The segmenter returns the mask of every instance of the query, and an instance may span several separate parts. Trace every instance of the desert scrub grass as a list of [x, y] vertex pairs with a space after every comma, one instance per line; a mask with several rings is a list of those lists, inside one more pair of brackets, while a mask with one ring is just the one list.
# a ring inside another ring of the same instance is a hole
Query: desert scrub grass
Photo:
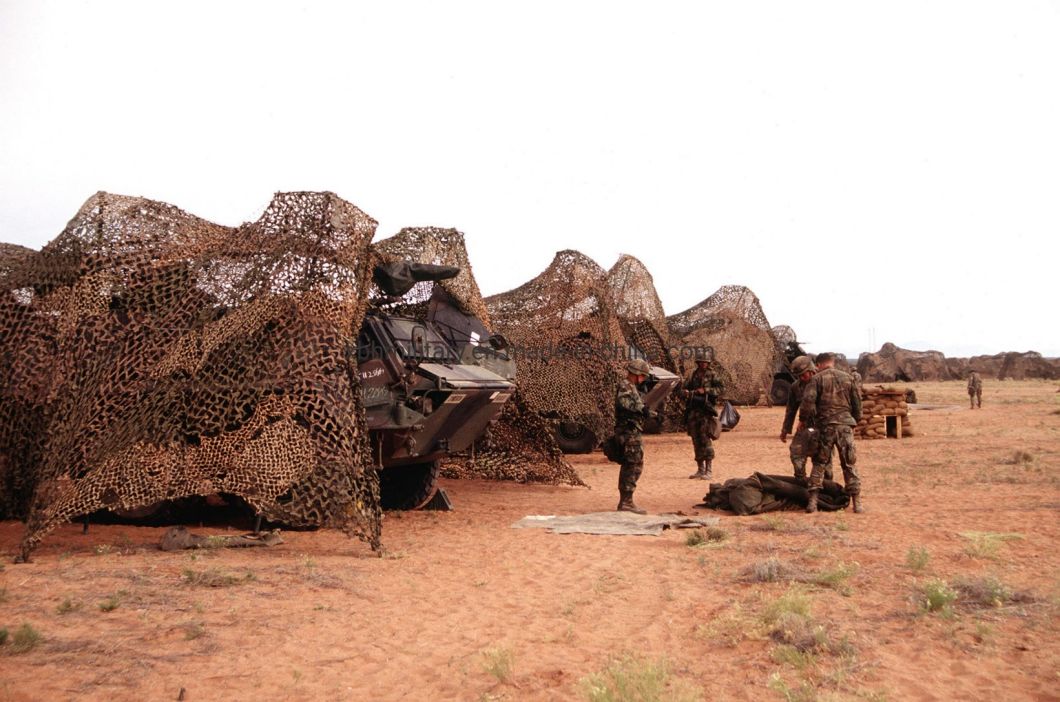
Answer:
[[111, 612], [118, 609], [127, 593], [124, 591], [120, 591], [109, 596], [98, 604], [99, 608], [102, 612]]
[[188, 585], [217, 588], [233, 586], [255, 581], [256, 577], [253, 573], [247, 572], [241, 576], [223, 572], [214, 568], [209, 568], [202, 571], [197, 571], [193, 569], [185, 569], [182, 574], [182, 580]]
[[803, 575], [801, 571], [775, 557], [771, 557], [764, 560], [754, 562], [746, 567], [741, 572], [741, 578], [746, 581], [753, 582], [776, 582], [797, 579]]
[[60, 615], [68, 614], [80, 610], [84, 604], [80, 601], [69, 598], [65, 598], [56, 608], [56, 613]]
[[790, 527], [789, 523], [785, 520], [773, 515], [767, 515], [761, 520], [757, 521], [750, 526], [751, 530], [760, 531], [787, 531]]
[[25, 653], [33, 649], [40, 644], [43, 639], [42, 635], [30, 624], [24, 622], [10, 637], [10, 644], [9, 651], [13, 654], [20, 654]]
[[769, 689], [781, 696], [787, 702], [817, 702], [818, 696], [815, 688], [809, 683], [804, 681], [793, 687], [786, 682], [779, 672], [774, 672], [770, 677], [767, 685]]
[[832, 567], [814, 573], [806, 580], [812, 584], [833, 589], [845, 596], [850, 596], [853, 590], [846, 581], [858, 572], [860, 565], [856, 562], [848, 564], [841, 562]]
[[961, 605], [972, 608], [999, 608], [1010, 605], [1019, 604], [1029, 604], [1038, 600], [1032, 593], [1015, 591], [993, 575], [982, 576], [958, 578], [953, 583], [953, 589], [959, 594], [959, 601]]
[[1003, 543], [1023, 539], [1023, 535], [1018, 533], [967, 531], [959, 534], [969, 541], [964, 550], [965, 554], [972, 558], [996, 560], [1000, 557], [1000, 553]]
[[193, 640], [201, 638], [205, 635], [205, 628], [201, 623], [195, 622], [189, 622], [182, 626], [185, 640]]
[[789, 590], [775, 600], [767, 604], [762, 611], [762, 620], [767, 626], [772, 626], [781, 618], [787, 615], [792, 614], [809, 619], [811, 614], [812, 599], [801, 586], [792, 586]]
[[483, 659], [482, 664], [483, 670], [491, 675], [500, 683], [505, 684], [511, 680], [514, 669], [514, 657], [510, 649], [503, 647], [498, 647], [485, 650], [482, 655]]
[[906, 557], [906, 566], [915, 573], [922, 572], [928, 565], [930, 561], [930, 554], [927, 548], [923, 547], [917, 547], [911, 546], [907, 552]]
[[938, 578], [933, 578], [917, 587], [917, 601], [921, 611], [927, 613], [939, 613], [945, 616], [952, 615], [954, 602], [958, 599], [958, 593], [943, 580]]
[[707, 622], [697, 625], [694, 631], [695, 637], [706, 642], [731, 648], [748, 639], [757, 638], [761, 635], [761, 625], [753, 615], [744, 609], [740, 603], [736, 602], [723, 613], [717, 616], [711, 617]]
[[693, 702], [701, 699], [701, 694], [687, 684], [672, 677], [669, 664], [665, 658], [649, 659], [629, 653], [612, 659], [604, 669], [583, 678], [580, 682], [584, 698], [590, 702]]
[[1015, 450], [1011, 455], [1001, 461], [1001, 463], [1008, 465], [1026, 465], [1034, 462], [1035, 456], [1029, 452], [1024, 450]]
[[715, 546], [719, 545], [726, 541], [729, 537], [728, 532], [720, 527], [713, 526], [705, 529], [696, 529], [690, 532], [686, 537], [685, 545], [691, 548]]

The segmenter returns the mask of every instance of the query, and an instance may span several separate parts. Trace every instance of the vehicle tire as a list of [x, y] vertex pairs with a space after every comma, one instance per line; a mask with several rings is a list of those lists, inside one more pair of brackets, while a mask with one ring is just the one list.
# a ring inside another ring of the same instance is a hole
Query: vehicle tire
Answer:
[[786, 405], [790, 392], [791, 384], [788, 380], [781, 378], [775, 378], [770, 389], [770, 400], [774, 406], [782, 405]]
[[437, 490], [437, 480], [439, 472], [439, 463], [435, 461], [426, 463], [389, 467], [380, 471], [380, 500], [383, 510], [415, 510], [425, 505], [434, 495]]
[[597, 438], [594, 433], [583, 425], [573, 422], [559, 422], [556, 426], [555, 437], [560, 449], [566, 454], [583, 454], [590, 453], [596, 448]]

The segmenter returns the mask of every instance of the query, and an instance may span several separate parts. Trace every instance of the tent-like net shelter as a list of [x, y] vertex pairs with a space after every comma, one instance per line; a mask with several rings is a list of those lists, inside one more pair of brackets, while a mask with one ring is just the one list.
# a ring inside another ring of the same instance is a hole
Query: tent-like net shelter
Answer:
[[513, 290], [485, 298], [496, 331], [508, 338], [518, 366], [517, 382], [529, 407], [548, 418], [575, 423], [588, 429], [599, 439], [609, 436], [614, 427], [613, 404], [618, 369], [627, 350], [619, 319], [615, 312], [606, 272], [593, 260], [577, 251], [565, 250], [558, 253], [548, 268], [532, 280]]
[[693, 307], [668, 318], [670, 329], [681, 348], [712, 347], [715, 359], [725, 371], [726, 398], [737, 404], [754, 404], [763, 392], [768, 392], [779, 357], [776, 340], [758, 298], [748, 287], [727, 285], [722, 287], [709, 297]]
[[346, 360], [364, 313], [370, 279], [370, 243], [377, 223], [361, 210], [331, 193], [278, 193], [258, 220], [235, 228], [216, 225], [161, 202], [101, 193], [90, 198], [57, 238], [33, 255], [6, 247], [0, 257], [0, 507], [5, 518], [25, 518], [28, 527], [20, 549], [23, 559], [56, 525], [100, 509], [131, 510], [165, 500], [216, 493], [237, 494], [264, 517], [289, 524], [338, 526], [378, 548], [380, 536], [379, 479], [372, 467], [356, 371]]

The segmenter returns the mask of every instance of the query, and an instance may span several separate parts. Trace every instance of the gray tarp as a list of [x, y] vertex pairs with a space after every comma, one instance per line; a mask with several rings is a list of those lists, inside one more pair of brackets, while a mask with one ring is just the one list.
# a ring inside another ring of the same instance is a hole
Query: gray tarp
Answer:
[[575, 533], [606, 535], [658, 535], [668, 528], [696, 528], [716, 525], [720, 519], [716, 517], [691, 517], [675, 514], [649, 515], [640, 515], [630, 512], [611, 511], [567, 516], [553, 516], [533, 515], [525, 517], [513, 524], [511, 528], [544, 528], [556, 533], [566, 534]]

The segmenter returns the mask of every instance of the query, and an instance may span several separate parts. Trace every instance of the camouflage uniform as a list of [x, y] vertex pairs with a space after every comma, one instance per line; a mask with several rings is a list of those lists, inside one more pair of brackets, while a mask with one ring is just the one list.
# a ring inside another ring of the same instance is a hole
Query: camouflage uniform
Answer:
[[971, 408], [973, 409], [977, 406], [981, 409], [982, 381], [977, 371], [972, 370], [969, 375], [967, 389], [969, 396]]
[[642, 433], [645, 414], [645, 407], [638, 391], [628, 380], [621, 378], [618, 382], [615, 401], [615, 441], [621, 448], [623, 457], [619, 474], [619, 493], [632, 493], [635, 489], [643, 467]]
[[[703, 369], [697, 367], [682, 386], [689, 398], [685, 418], [687, 430], [693, 441], [696, 461], [712, 461], [715, 453], [709, 430], [709, 420], [718, 416], [715, 405], [724, 392], [724, 384], [714, 373], [710, 367]], [[706, 390], [705, 395], [698, 395], [694, 392], [701, 388]], [[704, 402], [693, 402], [695, 397], [702, 397]]]
[[[806, 481], [806, 460], [815, 455], [817, 448], [817, 434], [815, 430], [811, 432], [805, 416], [798, 412], [805, 387], [805, 383], [801, 379], [797, 379], [790, 387], [782, 429], [782, 433], [791, 435], [796, 417], [799, 413], [800, 427], [794, 434], [789, 445], [789, 453], [795, 477]], [[826, 473], [825, 477], [830, 479], [830, 468]]]
[[854, 444], [853, 429], [861, 415], [861, 398], [850, 375], [832, 368], [818, 372], [806, 385], [800, 406], [800, 414], [816, 427], [820, 435], [818, 449], [813, 458], [813, 467], [809, 483], [811, 512], [816, 506], [816, 494], [822, 487], [825, 469], [830, 460], [834, 448], [838, 450], [839, 457], [844, 476], [845, 491], [854, 499], [855, 511], [859, 511], [860, 480], [856, 470], [856, 453]]
[[861, 393], [863, 381], [861, 374], [857, 370], [852, 368], [851, 372], [850, 374], [855, 384], [855, 386], [859, 394]]

